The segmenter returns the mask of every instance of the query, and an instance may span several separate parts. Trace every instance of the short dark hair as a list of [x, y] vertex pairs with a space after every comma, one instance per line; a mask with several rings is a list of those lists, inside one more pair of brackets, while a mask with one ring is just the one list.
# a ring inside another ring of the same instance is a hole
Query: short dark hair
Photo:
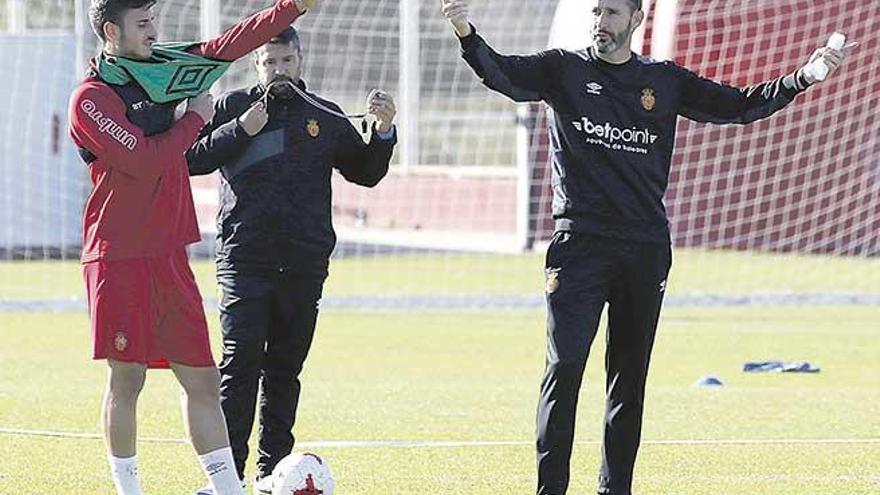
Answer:
[[121, 27], [122, 18], [126, 10], [144, 8], [149, 7], [155, 4], [157, 0], [91, 0], [89, 11], [89, 17], [92, 28], [95, 33], [102, 41], [107, 41], [102, 28], [109, 21]]
[[292, 26], [288, 26], [276, 36], [270, 39], [269, 44], [284, 44], [291, 45], [296, 51], [301, 53], [302, 49], [302, 44], [298, 31]]
[[633, 12], [637, 11], [642, 9], [643, 4], [642, 0], [627, 0]]

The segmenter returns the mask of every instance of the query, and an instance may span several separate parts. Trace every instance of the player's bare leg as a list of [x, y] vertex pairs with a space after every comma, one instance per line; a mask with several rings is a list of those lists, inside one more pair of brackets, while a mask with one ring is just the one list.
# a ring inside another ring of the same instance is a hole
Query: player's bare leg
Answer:
[[138, 363], [127, 363], [108, 359], [108, 380], [103, 402], [102, 417], [106, 444], [110, 453], [117, 457], [133, 457], [136, 452], [136, 408], [138, 397], [144, 385], [146, 372], [146, 365]]
[[212, 486], [214, 495], [238, 495], [244, 493], [241, 486], [230, 449], [225, 419], [219, 402], [219, 371], [214, 367], [191, 367], [172, 362], [171, 366], [183, 389], [182, 404], [187, 432]]
[[137, 400], [145, 382], [146, 365], [138, 363], [127, 363], [108, 359], [108, 379], [102, 407], [102, 422], [114, 483], [119, 495], [141, 495], [137, 473], [136, 446], [136, 416]]
[[224, 416], [219, 401], [219, 371], [214, 367], [193, 367], [172, 363], [172, 368], [183, 390], [182, 397], [182, 405], [188, 434], [197, 453], [201, 455], [229, 445]]

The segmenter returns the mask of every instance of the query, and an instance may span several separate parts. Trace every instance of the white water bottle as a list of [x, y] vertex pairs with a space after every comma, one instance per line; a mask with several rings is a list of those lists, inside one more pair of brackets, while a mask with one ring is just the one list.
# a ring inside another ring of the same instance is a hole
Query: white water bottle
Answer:
[[[827, 77], [830, 69], [821, 56], [807, 66], [807, 71], [816, 81], [824, 81]], [[846, 38], [844, 34], [836, 32], [828, 39], [827, 47], [836, 50], [843, 50], [846, 41]]]

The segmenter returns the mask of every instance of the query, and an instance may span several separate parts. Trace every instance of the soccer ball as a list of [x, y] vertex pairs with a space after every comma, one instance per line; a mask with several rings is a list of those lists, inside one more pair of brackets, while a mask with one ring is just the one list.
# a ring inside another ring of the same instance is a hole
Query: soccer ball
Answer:
[[273, 470], [272, 477], [272, 495], [332, 495], [334, 490], [334, 481], [328, 463], [314, 453], [292, 453], [280, 461]]

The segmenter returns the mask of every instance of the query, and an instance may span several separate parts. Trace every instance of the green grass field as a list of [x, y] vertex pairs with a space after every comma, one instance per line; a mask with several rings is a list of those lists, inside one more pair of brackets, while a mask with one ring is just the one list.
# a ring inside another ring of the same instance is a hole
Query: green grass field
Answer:
[[[539, 293], [543, 286], [543, 254], [509, 255], [424, 255], [412, 254], [339, 259], [333, 262], [325, 293], [330, 296], [368, 295], [501, 294]], [[684, 294], [701, 293], [736, 294], [763, 293], [880, 293], [880, 259], [848, 258], [829, 256], [804, 256], [683, 249], [676, 249], [670, 281], [670, 293]], [[81, 267], [77, 262], [16, 262], [0, 262], [0, 301], [83, 298]], [[201, 260], [193, 262], [193, 268], [205, 297], [213, 297], [216, 291], [212, 261]]]
[[[880, 306], [824, 307], [667, 308], [662, 317], [649, 381], [643, 445], [636, 470], [635, 495], [755, 495], [880, 494]], [[530, 310], [501, 312], [324, 312], [303, 378], [304, 388], [296, 430], [298, 441], [326, 457], [334, 469], [338, 494], [529, 494], [534, 488], [534, 412], [543, 364], [544, 312]], [[102, 440], [94, 437], [24, 435], [13, 430], [96, 434], [105, 366], [89, 360], [89, 333], [85, 314], [0, 313], [0, 494], [112, 494]], [[681, 293], [820, 292], [879, 293], [878, 261], [762, 256], [686, 251], [678, 253], [670, 290]], [[327, 295], [378, 293], [518, 293], [541, 289], [540, 256], [443, 259], [341, 260], [334, 265]], [[176, 385], [169, 372], [151, 371], [140, 406], [139, 453], [146, 492], [151, 495], [186, 495], [204, 482], [190, 446], [178, 441], [184, 437]], [[604, 333], [595, 342], [581, 396], [571, 494], [594, 494], [602, 423]], [[78, 266], [72, 263], [0, 263], [0, 299], [61, 299], [81, 296]], [[742, 362], [763, 359], [808, 360], [824, 367], [817, 375], [743, 374]], [[719, 389], [697, 389], [692, 383], [705, 374], [719, 375], [727, 384]], [[205, 295], [213, 293], [210, 263], [196, 264]], [[417, 277], [397, 275], [403, 264], [419, 268]], [[215, 313], [208, 313], [215, 342], [218, 332]]]

